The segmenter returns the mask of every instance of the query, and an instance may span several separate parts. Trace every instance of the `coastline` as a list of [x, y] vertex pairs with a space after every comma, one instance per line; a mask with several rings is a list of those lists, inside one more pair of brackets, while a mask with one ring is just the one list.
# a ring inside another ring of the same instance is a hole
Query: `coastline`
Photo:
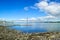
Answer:
[[15, 30], [7, 29], [7, 27], [1, 26], [0, 27], [0, 40], [60, 40], [60, 32], [45, 32], [33, 33], [28, 33], [20, 32]]

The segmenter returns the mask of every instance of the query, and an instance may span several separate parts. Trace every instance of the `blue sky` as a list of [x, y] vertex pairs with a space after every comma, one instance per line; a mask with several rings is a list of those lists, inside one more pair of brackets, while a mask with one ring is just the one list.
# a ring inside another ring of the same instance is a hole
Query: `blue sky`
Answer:
[[[37, 15], [35, 13], [34, 15], [35, 11], [32, 12], [31, 10], [27, 12], [27, 11], [24, 10], [24, 7], [33, 5], [33, 4], [37, 2], [37, 0], [29, 0], [31, 1], [27, 0], [0, 0], [0, 18], [11, 19], [15, 19], [26, 18], [27, 16], [31, 16], [36, 15], [35, 16]], [[33, 15], [32, 14], [33, 12]]]
[[[60, 3], [60, 1], [59, 0], [47, 0], [47, 1], [46, 0], [0, 0], [0, 18], [3, 18], [8, 20], [8, 19], [12, 19], [12, 20], [14, 19], [17, 20], [17, 19], [27, 18], [28, 17], [28, 18], [38, 18], [38, 17], [44, 17], [48, 15], [49, 16], [49, 15], [47, 14], [48, 12], [45, 12], [45, 9], [44, 8], [40, 9], [40, 6], [38, 7], [38, 5], [36, 7], [35, 4], [37, 3], [38, 4], [40, 5], [39, 3], [43, 1], [45, 2], [45, 1], [49, 3], [49, 2], [56, 2], [56, 3]], [[52, 13], [53, 16], [55, 16], [55, 14]], [[60, 6], [60, 5], [59, 6]], [[50, 12], [50, 11], [49, 11]]]

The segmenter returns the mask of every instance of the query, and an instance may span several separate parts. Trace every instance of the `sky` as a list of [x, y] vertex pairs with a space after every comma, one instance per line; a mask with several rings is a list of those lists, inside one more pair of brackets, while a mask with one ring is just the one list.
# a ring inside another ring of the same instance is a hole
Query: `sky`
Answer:
[[60, 20], [59, 16], [60, 18], [60, 0], [0, 0], [0, 19], [13, 20], [26, 19], [28, 17], [30, 19], [37, 20], [35, 19], [46, 20]]

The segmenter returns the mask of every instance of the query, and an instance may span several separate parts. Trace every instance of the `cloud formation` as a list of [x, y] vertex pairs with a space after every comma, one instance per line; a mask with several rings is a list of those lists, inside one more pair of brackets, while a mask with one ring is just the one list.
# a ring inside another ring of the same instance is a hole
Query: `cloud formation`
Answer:
[[[25, 7], [24, 9], [26, 10], [29, 10], [31, 8], [32, 9], [38, 10], [38, 9], [41, 10], [41, 11], [44, 10], [45, 13], [47, 13], [47, 16], [38, 17], [38, 19], [43, 20], [45, 19], [47, 20], [47, 19], [52, 19], [53, 20], [53, 19], [59, 19], [60, 16], [60, 3], [57, 3], [57, 2], [52, 2], [50, 0], [43, 0], [38, 2], [38, 3], [35, 3], [33, 6], [30, 6], [30, 7]], [[36, 17], [35, 19], [37, 19]], [[49, 1], [49, 2], [48, 1]], [[43, 14], [44, 14], [44, 13]]]
[[24, 10], [28, 11], [29, 9], [29, 7], [24, 7]]
[[53, 16], [60, 17], [60, 3], [52, 2], [48, 3], [47, 0], [43, 0], [45, 1], [42, 1], [38, 3], [35, 4], [35, 6], [41, 10], [46, 10], [44, 11], [51, 15]]
[[45, 16], [36, 18], [39, 19], [41, 21], [52, 21], [56, 19], [58, 19], [54, 16], [50, 16], [52, 15], [48, 16]]

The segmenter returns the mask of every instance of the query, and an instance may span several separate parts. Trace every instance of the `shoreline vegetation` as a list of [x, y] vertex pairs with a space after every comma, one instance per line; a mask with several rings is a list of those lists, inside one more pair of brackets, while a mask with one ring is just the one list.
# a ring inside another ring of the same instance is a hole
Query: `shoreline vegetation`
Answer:
[[49, 32], [37, 33], [26, 33], [19, 31], [11, 29], [9, 29], [5, 26], [0, 26], [0, 40], [60, 40], [60, 32]]

